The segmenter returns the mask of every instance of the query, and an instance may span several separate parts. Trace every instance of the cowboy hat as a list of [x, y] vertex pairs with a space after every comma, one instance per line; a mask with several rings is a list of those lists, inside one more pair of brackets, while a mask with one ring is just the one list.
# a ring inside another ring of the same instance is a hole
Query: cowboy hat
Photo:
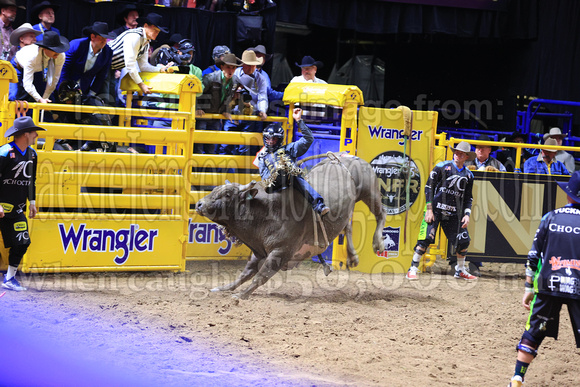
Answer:
[[180, 41], [184, 40], [183, 36], [179, 33], [176, 33], [172, 34], [166, 44], [173, 45], [180, 42]]
[[243, 52], [241, 60], [243, 64], [250, 65], [262, 65], [264, 62], [263, 58], [259, 58], [257, 57], [255, 52], [250, 50], [247, 50]]
[[[548, 138], [545, 142], [544, 145], [551, 146], [557, 146], [558, 144], [556, 140], [552, 138]], [[551, 152], [553, 153], [558, 151], [559, 150], [551, 149], [541, 149], [545, 152]]]
[[525, 143], [526, 136], [523, 134], [517, 131], [514, 131], [507, 139], [508, 142], [514, 142], [513, 140], [516, 138], [522, 138], [522, 139]]
[[95, 21], [92, 26], [88, 26], [84, 27], [82, 31], [85, 36], [89, 36], [92, 34], [98, 35], [106, 39], [113, 39], [116, 37], [107, 29], [109, 28], [107, 23], [103, 22]]
[[566, 136], [566, 134], [562, 133], [561, 129], [557, 127], [554, 127], [550, 129], [549, 132], [544, 134], [543, 137], [544, 141], [545, 141], [549, 138], [557, 136], [562, 136], [560, 137], [565, 138]]
[[238, 67], [242, 66], [241, 65], [240, 59], [236, 57], [233, 53], [228, 53], [224, 55], [223, 55], [221, 59], [219, 58], [215, 59], [215, 64], [218, 66], [226, 65], [230, 65]]
[[239, 78], [239, 86], [241, 86], [251, 94], [249, 95], [253, 95], [257, 94], [251, 89], [254, 85], [255, 81], [250, 75], [244, 74]]
[[43, 39], [35, 44], [36, 45], [50, 50], [60, 54], [66, 52], [70, 47], [68, 39], [64, 37], [53, 31], [46, 31], [43, 35]]
[[247, 49], [263, 55], [264, 55], [264, 63], [272, 58], [273, 55], [271, 54], [267, 54], [267, 52], [265, 46], [261, 45], [258, 45], [258, 46], [251, 48]]
[[561, 189], [565, 191], [572, 199], [578, 203], [580, 203], [580, 171], [577, 171], [572, 174], [568, 182], [557, 182]]
[[[480, 134], [476, 139], [476, 140], [481, 141], [486, 141], [490, 142], [492, 141], [488, 135], [486, 134]], [[491, 151], [493, 152], [497, 150], [497, 147], [495, 146], [489, 146], [491, 147]], [[488, 146], [490, 145], [486, 145], [484, 146]], [[476, 145], [475, 145], [476, 147], [478, 146]]]
[[51, 3], [48, 1], [43, 1], [33, 7], [31, 11], [31, 19], [34, 20], [38, 19], [39, 14], [45, 9], [50, 8], [55, 12], [60, 8], [60, 6], [56, 4]]
[[126, 24], [125, 19], [131, 11], [136, 11], [139, 15], [143, 11], [139, 9], [133, 4], [128, 4], [118, 13], [116, 15], [116, 22], [121, 25], [125, 26]]
[[169, 30], [166, 28], [161, 26], [162, 20], [162, 16], [156, 13], [150, 13], [146, 15], [147, 16], [137, 18], [138, 25], [142, 25], [146, 23], [150, 25], [152, 25], [156, 27], [161, 31], [167, 34]]
[[0, 0], [0, 8], [8, 7], [13, 6], [22, 9], [26, 9], [26, 7], [21, 5], [20, 6], [18, 5], [17, 4], [15, 0]]
[[24, 23], [16, 29], [14, 30], [10, 36], [10, 43], [15, 46], [19, 46], [20, 42], [19, 40], [21, 36], [27, 33], [33, 33], [37, 36], [41, 34], [41, 31], [35, 30], [30, 23]]
[[466, 153], [468, 157], [466, 161], [471, 161], [475, 159], [476, 156], [474, 152], [471, 151], [471, 147], [468, 142], [462, 141], [454, 148], [455, 147], [450, 147], [454, 152], [456, 151], [460, 151]]
[[27, 116], [23, 116], [15, 119], [12, 127], [11, 127], [5, 132], [4, 136], [7, 137], [26, 132], [35, 131], [45, 131], [46, 129], [36, 126], [33, 121], [31, 117]]
[[306, 67], [315, 66], [318, 68], [322, 68], [323, 67], [323, 63], [319, 61], [315, 61], [311, 56], [304, 56], [302, 59], [301, 65], [296, 62], [295, 65], [302, 68], [302, 67]]

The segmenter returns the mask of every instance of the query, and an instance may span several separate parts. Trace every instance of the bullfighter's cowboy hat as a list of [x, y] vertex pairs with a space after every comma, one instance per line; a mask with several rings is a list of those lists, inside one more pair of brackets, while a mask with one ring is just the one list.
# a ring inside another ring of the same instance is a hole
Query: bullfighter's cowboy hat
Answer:
[[43, 35], [43, 39], [35, 44], [36, 45], [50, 50], [60, 54], [66, 52], [70, 47], [68, 39], [64, 37], [53, 31], [46, 31]]
[[307, 67], [316, 66], [317, 68], [321, 68], [323, 67], [323, 63], [319, 61], [315, 61], [313, 57], [309, 56], [304, 56], [302, 59], [301, 65], [296, 62], [295, 61], [295, 65], [301, 68], [303, 67]]
[[20, 45], [20, 41], [19, 40], [21, 36], [27, 33], [33, 33], [37, 36], [41, 34], [42, 32], [34, 29], [30, 23], [24, 23], [16, 29], [14, 30], [10, 36], [10, 43], [15, 46], [19, 46]]
[[218, 66], [226, 65], [230, 65], [234, 66], [239, 67], [241, 66], [241, 62], [239, 58], [238, 58], [232, 53], [228, 53], [224, 55], [223, 55], [221, 59], [220, 58], [216, 58], [214, 63]]
[[580, 203], [580, 171], [577, 171], [572, 174], [568, 182], [557, 182], [561, 189], [563, 189], [572, 199], [578, 203]]
[[143, 17], [139, 17], [137, 20], [138, 24], [141, 26], [146, 23], [150, 25], [152, 25], [156, 27], [161, 31], [165, 33], [168, 33], [169, 31], [166, 27], [162, 27], [161, 24], [163, 20], [162, 16], [156, 13], [150, 13]]
[[109, 32], [109, 28], [107, 23], [103, 22], [95, 21], [92, 26], [88, 26], [84, 27], [82, 31], [85, 36], [89, 36], [92, 34], [98, 35], [106, 39], [113, 39], [116, 37], [114, 33]]
[[468, 142], [462, 141], [454, 148], [455, 147], [449, 147], [454, 151], [460, 151], [466, 153], [468, 157], [466, 161], [471, 161], [475, 159], [476, 156], [474, 152], [471, 151], [471, 147]]
[[562, 133], [561, 129], [557, 127], [554, 127], [550, 129], [549, 132], [544, 134], [543, 137], [544, 141], [545, 141], [549, 138], [553, 137], [560, 136], [563, 138], [567, 137], [566, 136], [566, 134]]
[[0, 0], [0, 8], [8, 7], [13, 6], [22, 9], [26, 9], [26, 7], [21, 5], [18, 5], [15, 0]]
[[125, 19], [131, 11], [136, 11], [139, 15], [143, 12], [133, 4], [127, 4], [121, 11], [117, 13], [116, 18], [116, 22], [121, 25], [125, 27], [126, 23]]
[[42, 1], [34, 6], [31, 11], [31, 20], [37, 20], [40, 13], [44, 10], [48, 8], [51, 8], [56, 13], [60, 6], [56, 4], [51, 3], [48, 1]]
[[3, 136], [8, 137], [18, 134], [34, 131], [45, 131], [46, 129], [36, 126], [33, 121], [31, 117], [27, 116], [23, 116], [15, 119], [12, 127], [7, 130]]
[[[486, 141], [490, 142], [492, 141], [488, 135], [486, 134], [480, 134], [476, 139], [476, 140], [481, 141]], [[497, 150], [497, 147], [495, 146], [491, 146], [491, 151], [493, 152]]]
[[259, 58], [257, 57], [255, 52], [250, 50], [247, 50], [243, 52], [241, 60], [244, 64], [249, 65], [262, 65], [264, 62], [263, 58]]
[[250, 48], [247, 50], [253, 51], [260, 54], [264, 55], [264, 63], [272, 58], [273, 55], [271, 54], [267, 54], [267, 52], [265, 46], [261, 45], [258, 45], [258, 46], [251, 48]]

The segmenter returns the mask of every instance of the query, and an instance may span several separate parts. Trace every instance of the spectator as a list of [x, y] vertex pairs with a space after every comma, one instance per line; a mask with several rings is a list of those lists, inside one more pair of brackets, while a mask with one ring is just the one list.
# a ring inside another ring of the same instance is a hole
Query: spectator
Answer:
[[[571, 173], [573, 173], [575, 169], [575, 161], [573, 156], [569, 153], [563, 150], [558, 150], [556, 154], [556, 159], [564, 163], [567, 169]], [[558, 146], [562, 146], [563, 139], [567, 136], [562, 133], [560, 128], [556, 127], [552, 127], [543, 137], [545, 142], [548, 138], [552, 138], [556, 140]]]
[[[259, 73], [256, 73], [256, 66], [262, 63], [262, 60], [258, 59], [253, 51], [247, 50], [243, 52], [241, 60], [242, 66], [236, 69], [234, 74], [239, 80], [239, 86], [236, 91], [236, 99], [237, 105], [233, 110], [233, 114], [248, 115], [257, 115], [263, 120], [267, 118], [268, 100], [266, 83]], [[251, 121], [242, 121], [236, 122], [229, 120], [224, 124], [224, 131], [261, 132], [262, 128], [261, 122]], [[236, 147], [230, 146], [226, 146], [222, 148], [222, 152], [228, 154], [255, 154], [259, 149], [255, 147], [251, 148], [245, 145], [241, 145]]]
[[16, 51], [25, 46], [36, 43], [38, 37], [42, 33], [39, 31], [34, 29], [30, 23], [25, 23], [13, 31], [10, 37], [10, 43], [14, 46], [16, 46]]
[[59, 35], [60, 35], [60, 31], [52, 25], [55, 23], [55, 12], [58, 10], [59, 6], [48, 1], [43, 1], [32, 8], [32, 20], [40, 19], [40, 23], [33, 26], [33, 28], [39, 31], [43, 34], [48, 31], [52, 31]]
[[567, 195], [568, 204], [563, 208], [554, 210], [544, 216], [535, 235], [532, 246], [529, 252], [526, 270], [525, 290], [521, 305], [530, 311], [525, 330], [517, 346], [517, 357], [514, 376], [508, 386], [521, 387], [530, 364], [537, 355], [538, 349], [545, 337], [557, 338], [558, 334], [561, 306], [566, 304], [573, 329], [576, 347], [580, 349], [580, 295], [578, 291], [580, 280], [580, 270], [577, 259], [580, 253], [577, 230], [580, 223], [580, 172], [575, 172], [568, 182], [557, 182]]
[[70, 42], [70, 47], [66, 54], [66, 58], [63, 68], [60, 82], [68, 81], [74, 84], [80, 81], [80, 89], [83, 95], [98, 95], [103, 87], [107, 74], [111, 66], [112, 56], [112, 50], [107, 44], [107, 39], [111, 39], [112, 35], [108, 31], [109, 28], [106, 22], [96, 22], [91, 26], [84, 27], [82, 31], [86, 38], [75, 39]]
[[[496, 154], [497, 158], [506, 168], [508, 172], [515, 172], [516, 148], [507, 147]], [[512, 133], [512, 135], [507, 138], [507, 142], [518, 143], [525, 143], [525, 139], [524, 135], [516, 131]], [[526, 160], [533, 156], [526, 148], [521, 148], [520, 169], [516, 172], [520, 172]]]
[[[496, 151], [498, 147], [494, 147], [487, 145], [476, 145], [475, 150], [476, 158], [472, 161], [466, 161], [465, 164], [468, 168], [472, 170], [487, 171], [497, 171], [506, 172], [506, 167], [495, 158], [490, 156], [490, 153]], [[477, 139], [479, 141], [491, 141], [488, 135], [484, 134], [480, 134]]]
[[140, 12], [134, 4], [128, 4], [117, 14], [116, 19], [117, 23], [121, 25], [121, 26], [113, 31], [117, 36], [121, 35], [125, 31], [130, 29], [134, 29], [138, 27], [138, 20]]
[[223, 45], [222, 46], [218, 45], [219, 46], [215, 46], [212, 52], [212, 60], [214, 64], [205, 69], [202, 73], [202, 77], [210, 73], [217, 71], [221, 70], [220, 69], [218, 65], [218, 60], [222, 61], [221, 60], [224, 56], [225, 55], [230, 53], [230, 49], [227, 46]]
[[323, 63], [319, 61], [315, 61], [311, 56], [304, 56], [302, 59], [301, 64], [295, 63], [295, 65], [301, 68], [301, 76], [296, 76], [289, 82], [309, 82], [326, 84], [327, 82], [316, 77], [317, 70], [323, 67]]
[[469, 273], [465, 266], [466, 253], [470, 243], [470, 239], [467, 229], [470, 219], [472, 202], [473, 174], [463, 165], [466, 161], [475, 159], [475, 154], [470, 149], [470, 145], [462, 140], [453, 151], [453, 160], [445, 161], [438, 163], [431, 172], [425, 187], [426, 203], [426, 210], [410, 268], [407, 273], [406, 278], [410, 280], [417, 280], [418, 266], [429, 245], [433, 244], [439, 224], [450, 242], [456, 250], [457, 261], [454, 277], [459, 279], [470, 280], [478, 279], [477, 277]]
[[31, 242], [26, 214], [27, 200], [29, 204], [29, 217], [34, 218], [38, 212], [35, 203], [35, 187], [37, 164], [37, 153], [30, 146], [34, 144], [37, 137], [37, 131], [44, 129], [35, 125], [31, 117], [21, 117], [14, 120], [13, 126], [8, 129], [4, 135], [6, 137], [14, 136], [14, 140], [0, 148], [0, 174], [4, 180], [0, 187], [0, 227], [5, 247], [9, 248], [8, 259], [8, 268], [2, 286], [7, 289], [15, 291], [26, 291], [26, 287], [22, 286], [15, 277], [19, 265]]
[[[229, 118], [230, 114], [230, 106], [236, 90], [238, 86], [238, 80], [234, 75], [236, 68], [241, 67], [241, 62], [234, 54], [228, 53], [217, 59], [216, 63], [222, 70], [213, 72], [203, 76], [203, 84], [204, 88], [203, 93], [198, 99], [198, 105], [197, 115], [202, 117], [204, 113], [216, 114], [223, 114]], [[197, 125], [197, 130], [221, 130], [221, 122], [218, 120], [210, 120], [198, 118], [196, 123]], [[194, 148], [196, 153], [215, 153], [215, 145], [212, 149], [209, 145], [199, 144], [195, 144]]]
[[162, 17], [155, 13], [150, 13], [146, 17], [137, 19], [143, 26], [135, 29], [127, 30], [112, 41], [107, 44], [113, 49], [112, 70], [122, 70], [120, 79], [122, 79], [124, 74], [128, 74], [139, 87], [144, 94], [152, 94], [151, 87], [145, 84], [139, 74], [141, 71], [150, 72], [174, 72], [171, 68], [172, 64], [152, 66], [148, 61], [150, 41], [156, 39], [160, 31], [167, 33], [167, 29], [161, 26], [162, 21]]
[[259, 59], [262, 59], [262, 65], [258, 65], [256, 68], [256, 72], [257, 72], [263, 77], [267, 84], [267, 90], [269, 106], [270, 109], [268, 113], [274, 113], [279, 114], [279, 111], [275, 108], [279, 107], [283, 108], [283, 104], [280, 102], [283, 98], [283, 92], [277, 91], [273, 89], [271, 85], [271, 81], [269, 76], [263, 68], [263, 65], [272, 58], [272, 54], [267, 54], [266, 48], [262, 45], [259, 45], [253, 48], [249, 48], [249, 50], [254, 51]]
[[[311, 56], [303, 56], [301, 64], [295, 63], [297, 66], [301, 68], [301, 75], [293, 78], [289, 83], [301, 83], [308, 82], [326, 84], [327, 82], [316, 77], [317, 69], [323, 67], [323, 63], [319, 61], [315, 61]], [[299, 105], [304, 109], [304, 119], [307, 121], [319, 121], [326, 116], [326, 105], [322, 104], [314, 104], [304, 103]]]
[[15, 20], [17, 12], [17, 5], [15, 0], [0, 0], [0, 39], [1, 45], [0, 60], [11, 61], [17, 50], [16, 45], [11, 45], [11, 35], [13, 32], [13, 24]]
[[[557, 175], [568, 175], [570, 174], [564, 164], [555, 158], [557, 150], [547, 149], [542, 149], [540, 153], [537, 157], [532, 157], [525, 162], [524, 167], [524, 173], [548, 174]], [[558, 145], [556, 140], [550, 138], [546, 140], [545, 145], [550, 146], [554, 146]]]
[[[15, 30], [14, 30], [10, 36], [10, 42], [14, 47], [16, 49], [15, 52], [18, 52], [21, 48], [26, 46], [32, 44], [36, 43], [36, 37], [42, 33], [34, 29], [30, 23], [24, 23], [19, 27]], [[18, 83], [9, 83], [9, 100], [15, 100], [18, 89]], [[14, 68], [18, 68], [14, 56], [11, 61], [11, 63]]]
[[[18, 51], [15, 57], [15, 61], [18, 78], [18, 88], [15, 99], [20, 100], [26, 100], [31, 102], [48, 103], [53, 102], [49, 98], [56, 88], [66, 57], [65, 53], [69, 48], [69, 41], [65, 37], [59, 36], [55, 31], [47, 31], [42, 36], [42, 41], [24, 47]], [[46, 70], [46, 83], [39, 84], [40, 81], [34, 79], [35, 73], [42, 73]], [[39, 94], [38, 89], [44, 89], [43, 95]]]

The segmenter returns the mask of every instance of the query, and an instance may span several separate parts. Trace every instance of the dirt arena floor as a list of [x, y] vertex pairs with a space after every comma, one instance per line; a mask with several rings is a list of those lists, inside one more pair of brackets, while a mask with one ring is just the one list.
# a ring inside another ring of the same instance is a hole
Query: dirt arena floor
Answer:
[[[419, 281], [408, 283], [402, 274], [367, 274], [337, 270], [325, 278], [320, 264], [308, 262], [291, 271], [278, 274], [248, 300], [237, 301], [228, 293], [210, 293], [209, 289], [233, 280], [245, 265], [243, 261], [211, 262], [189, 262], [185, 273], [144, 273], [28, 275], [21, 278], [30, 291], [20, 293], [8, 292], [0, 299], [0, 324], [16, 331], [7, 338], [22, 352], [22, 363], [42, 367], [44, 347], [57, 355], [53, 369], [83, 367], [96, 371], [100, 376], [122, 374], [117, 385], [222, 386], [505, 386], [513, 373], [516, 353], [515, 346], [523, 331], [527, 312], [521, 305], [524, 265], [506, 264], [484, 264], [481, 279], [475, 282], [459, 281], [448, 274], [446, 261], [438, 261], [430, 273], [422, 274]], [[571, 325], [565, 308], [562, 314], [559, 341], [547, 338], [526, 377], [526, 386], [580, 386], [580, 351], [575, 348]], [[4, 350], [2, 362], [8, 358]]]

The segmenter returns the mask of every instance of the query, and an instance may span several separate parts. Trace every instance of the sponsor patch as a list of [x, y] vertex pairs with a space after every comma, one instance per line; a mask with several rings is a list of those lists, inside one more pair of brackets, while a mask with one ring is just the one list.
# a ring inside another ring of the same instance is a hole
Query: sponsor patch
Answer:
[[377, 256], [388, 258], [394, 258], [399, 256], [400, 227], [385, 227], [382, 232], [383, 238], [384, 250], [382, 253], [378, 253]]
[[14, 206], [12, 204], [6, 203], [0, 203], [0, 204], [3, 208], [5, 213], [9, 213], [13, 210]]
[[14, 223], [14, 230], [18, 232], [25, 231], [27, 230], [27, 223], [23, 221], [19, 222]]

